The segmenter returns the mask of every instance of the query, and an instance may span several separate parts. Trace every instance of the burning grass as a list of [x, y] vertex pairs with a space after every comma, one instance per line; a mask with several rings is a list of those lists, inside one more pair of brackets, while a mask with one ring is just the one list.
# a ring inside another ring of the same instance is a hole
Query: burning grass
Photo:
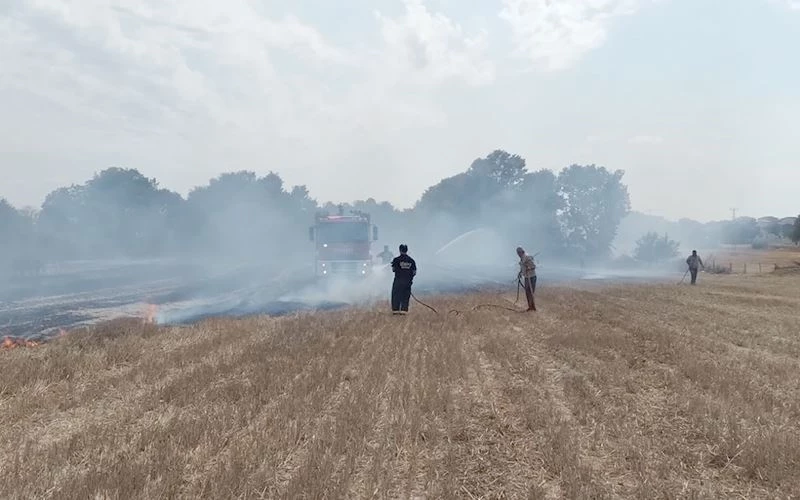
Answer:
[[774, 498], [800, 495], [800, 302], [797, 277], [703, 277], [699, 287], [667, 285], [540, 289], [536, 314], [516, 314], [500, 309], [468, 310], [483, 302], [505, 303], [501, 297], [487, 295], [431, 301], [439, 310], [462, 309], [463, 314], [438, 317], [418, 306], [408, 317], [394, 317], [381, 311], [355, 310], [294, 317], [208, 320], [192, 327], [162, 328], [142, 320], [126, 320], [69, 334], [41, 347], [0, 353], [0, 460], [4, 497], [105, 498], [463, 497], [588, 498], [723, 497]]
[[0, 350], [8, 350], [15, 349], [19, 347], [36, 347], [42, 344], [41, 342], [27, 339], [5, 336], [0, 344]]

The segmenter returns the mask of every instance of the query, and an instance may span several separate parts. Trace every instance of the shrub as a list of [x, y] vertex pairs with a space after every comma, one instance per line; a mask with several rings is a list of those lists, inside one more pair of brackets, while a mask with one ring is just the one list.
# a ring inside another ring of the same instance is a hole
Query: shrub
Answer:
[[656, 232], [649, 232], [637, 241], [634, 253], [634, 258], [639, 261], [649, 263], [662, 262], [678, 255], [679, 242], [672, 240], [665, 234], [662, 239]]

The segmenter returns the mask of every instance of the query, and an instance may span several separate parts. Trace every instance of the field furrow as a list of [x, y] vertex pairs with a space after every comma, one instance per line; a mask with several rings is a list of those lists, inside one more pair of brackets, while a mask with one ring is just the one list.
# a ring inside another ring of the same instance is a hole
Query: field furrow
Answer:
[[0, 352], [0, 469], [3, 498], [717, 498], [790, 498], [800, 495], [800, 319], [797, 313], [798, 276], [705, 277], [702, 286], [628, 285], [543, 288], [537, 294], [538, 313], [518, 313], [484, 304], [513, 306], [514, 294], [477, 294], [429, 299], [441, 315], [416, 306], [406, 318], [369, 308], [278, 318], [214, 319], [189, 327], [163, 328], [138, 322], [116, 322], [68, 335], [41, 347]]

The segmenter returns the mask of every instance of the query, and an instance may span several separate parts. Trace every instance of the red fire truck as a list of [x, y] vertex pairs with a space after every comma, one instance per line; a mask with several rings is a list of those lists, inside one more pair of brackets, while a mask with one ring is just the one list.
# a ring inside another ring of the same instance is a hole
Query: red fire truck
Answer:
[[315, 275], [321, 278], [335, 276], [366, 277], [372, 270], [371, 243], [378, 239], [378, 228], [371, 224], [370, 215], [362, 212], [353, 212], [346, 216], [340, 208], [338, 216], [325, 213], [316, 214], [315, 225], [309, 229], [309, 239], [315, 242]]

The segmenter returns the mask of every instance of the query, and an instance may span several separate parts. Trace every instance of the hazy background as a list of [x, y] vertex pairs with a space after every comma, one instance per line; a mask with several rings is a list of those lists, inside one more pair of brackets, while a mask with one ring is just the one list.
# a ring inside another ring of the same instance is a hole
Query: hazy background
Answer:
[[361, 284], [332, 283], [328, 290], [313, 282], [313, 247], [307, 233], [317, 210], [367, 211], [381, 230], [373, 252], [407, 242], [421, 269], [414, 290], [438, 292], [489, 283], [515, 286], [517, 244], [536, 254], [542, 281], [623, 275], [649, 278], [683, 272], [687, 253], [696, 248], [703, 255], [725, 243], [756, 248], [800, 242], [797, 118], [800, 114], [800, 6], [794, 0], [496, 0], [473, 4], [444, 0], [310, 2], [155, 0], [5, 0], [0, 11], [0, 327], [23, 334], [106, 318], [145, 304], [160, 304], [160, 315], [182, 321], [214, 314], [288, 311], [310, 306], [385, 300], [392, 275], [384, 270]]
[[237, 1], [151, 0], [6, 0], [0, 4], [0, 194], [17, 207], [39, 206], [47, 194], [60, 187], [82, 183], [110, 165], [134, 169], [183, 196], [223, 172], [251, 170], [260, 177], [276, 171], [288, 185], [305, 185], [315, 200], [345, 201], [372, 197], [410, 209], [427, 187], [464, 170], [474, 159], [498, 148], [524, 156], [530, 168], [558, 171], [574, 162], [624, 170], [633, 208], [652, 215], [705, 221], [728, 218], [734, 206], [740, 215], [796, 215], [796, 188], [800, 179], [796, 118], [800, 113], [800, 66], [794, 62], [800, 42], [800, 13], [797, 0], [496, 0], [470, 4], [449, 0]]

